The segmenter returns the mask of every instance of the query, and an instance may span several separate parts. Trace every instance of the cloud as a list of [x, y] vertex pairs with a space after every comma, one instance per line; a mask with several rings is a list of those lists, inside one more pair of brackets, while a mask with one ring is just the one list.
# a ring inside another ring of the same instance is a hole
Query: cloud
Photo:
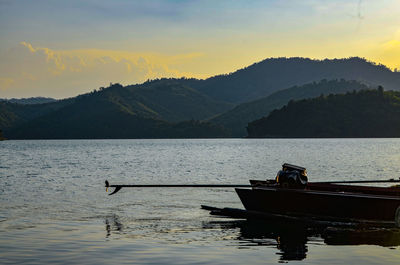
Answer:
[[391, 40], [389, 41], [388, 41], [382, 44], [383, 50], [386, 52], [390, 52], [394, 50], [399, 50], [400, 48], [400, 41], [398, 40]]
[[[389, 40], [384, 41], [371, 47], [366, 57], [376, 62], [384, 63], [387, 66], [392, 69], [397, 69], [397, 71], [400, 70], [400, 38], [394, 36], [394, 38]], [[400, 31], [396, 34], [399, 35]]]
[[13, 79], [9, 78], [4, 78], [0, 77], [0, 90], [6, 90], [13, 85], [14, 81]]
[[379, 55], [381, 59], [381, 61], [385, 61], [387, 65], [388, 65], [393, 68], [397, 68], [398, 71], [400, 68], [400, 40], [396, 39], [385, 42], [385, 43], [382, 44], [382, 51]]
[[62, 97], [74, 96], [108, 84], [118, 82], [125, 85], [129, 84], [140, 83], [148, 79], [163, 77], [172, 77], [193, 76], [193, 74], [177, 70], [174, 66], [195, 59], [202, 54], [186, 54], [171, 56], [156, 54], [142, 54], [121, 51], [92, 49], [80, 50], [53, 50], [48, 48], [36, 47], [26, 42], [22, 42], [7, 53], [0, 56], [0, 87], [2, 91], [0, 97], [23, 96], [34, 96], [41, 95], [45, 96]]

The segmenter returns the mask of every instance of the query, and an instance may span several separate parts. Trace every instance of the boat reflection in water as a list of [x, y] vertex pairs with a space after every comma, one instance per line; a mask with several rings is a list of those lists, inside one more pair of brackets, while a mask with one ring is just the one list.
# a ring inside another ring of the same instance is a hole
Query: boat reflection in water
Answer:
[[120, 232], [122, 231], [123, 227], [122, 223], [120, 221], [118, 216], [114, 214], [114, 215], [108, 217], [107, 216], [105, 220], [106, 228], [106, 238], [110, 237], [112, 233], [112, 231], [115, 232], [115, 231]]
[[116, 215], [112, 215], [105, 218], [105, 224], [106, 238], [110, 238], [113, 235], [120, 239], [122, 235], [127, 240], [155, 238], [159, 239], [164, 238], [170, 242], [180, 243], [184, 244], [188, 243], [210, 241], [226, 241], [230, 245], [236, 245], [238, 249], [267, 247], [272, 248], [276, 248], [280, 251], [276, 253], [281, 261], [289, 261], [302, 260], [306, 259], [309, 251], [309, 246], [316, 245], [372, 245], [386, 247], [395, 247], [400, 246], [400, 228], [356, 226], [315, 226], [290, 222], [259, 220], [240, 220], [224, 219], [207, 222], [182, 224], [182, 222], [164, 223], [163, 219], [153, 220], [139, 220], [129, 219], [124, 220]]
[[241, 245], [265, 245], [272, 246], [274, 245], [281, 251], [276, 254], [281, 255], [280, 260], [302, 260], [306, 258], [306, 254], [308, 250], [307, 243], [307, 239], [310, 233], [304, 226], [291, 226], [274, 223], [269, 223], [253, 221], [245, 221], [239, 224], [240, 228], [240, 235], [238, 239]]
[[374, 245], [386, 247], [393, 247], [400, 246], [400, 229], [396, 228], [352, 227], [312, 227], [290, 223], [274, 222], [258, 220], [238, 220], [236, 221], [215, 221], [204, 224], [203, 229], [211, 229], [234, 230], [239, 229], [239, 235], [237, 239], [239, 247], [247, 247], [262, 246], [275, 247], [280, 251], [276, 254], [280, 255], [280, 261], [301, 260], [307, 258], [308, 245], [312, 244], [341, 245]]

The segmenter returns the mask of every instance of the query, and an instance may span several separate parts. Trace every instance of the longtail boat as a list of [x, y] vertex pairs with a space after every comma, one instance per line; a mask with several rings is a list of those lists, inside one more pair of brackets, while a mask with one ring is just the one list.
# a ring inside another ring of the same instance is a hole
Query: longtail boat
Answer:
[[212, 214], [242, 218], [283, 219], [293, 221], [308, 221], [320, 223], [330, 222], [349, 223], [375, 224], [400, 227], [400, 186], [385, 187], [354, 185], [355, 184], [380, 183], [399, 183], [400, 179], [348, 181], [308, 182], [307, 173], [305, 168], [285, 163], [275, 179], [265, 180], [250, 180], [250, 185], [220, 184], [177, 184], [155, 185], [112, 185], [106, 180], [105, 185], [107, 189], [111, 187], [116, 188], [110, 195], [116, 193], [125, 187], [147, 187], [194, 188], [198, 187], [209, 188], [234, 188], [246, 210], [227, 208], [218, 208], [206, 206], [202, 206], [203, 209], [210, 210]]
[[302, 218], [307, 218], [312, 217], [319, 220], [349, 221], [352, 222], [392, 224], [400, 227], [400, 187], [396, 186], [390, 187], [376, 187], [356, 185], [349, 185], [354, 183], [398, 182], [398, 180], [350, 181], [324, 182], [307, 182], [306, 168], [288, 164], [282, 164], [282, 170], [278, 172], [277, 177], [273, 180], [262, 181], [258, 180], [250, 180], [251, 185], [251, 189], [235, 188], [236, 192], [247, 211], [281, 215]]

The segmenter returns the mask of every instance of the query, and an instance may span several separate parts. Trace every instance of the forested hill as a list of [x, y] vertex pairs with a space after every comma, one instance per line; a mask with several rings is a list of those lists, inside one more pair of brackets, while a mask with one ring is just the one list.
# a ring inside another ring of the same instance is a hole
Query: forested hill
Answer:
[[248, 136], [253, 138], [260, 137], [284, 137], [297, 138], [310, 137], [314, 138], [337, 137], [400, 137], [400, 92], [395, 92], [391, 91], [385, 92], [381, 88], [377, 90], [366, 90], [348, 93], [344, 95], [335, 95], [321, 96], [317, 98], [297, 101], [290, 101], [289, 104], [278, 110], [271, 112], [269, 116], [249, 123], [248, 128]]
[[48, 103], [38, 104], [26, 104], [12, 103], [8, 101], [0, 101], [0, 129], [6, 131], [9, 129], [24, 123], [28, 121], [42, 116], [62, 108], [74, 102], [76, 98], [71, 98], [69, 99], [60, 100]]
[[106, 95], [111, 93], [110, 97], [131, 109], [132, 111], [149, 115], [153, 118], [161, 119], [171, 122], [177, 122], [194, 119], [195, 120], [201, 120], [225, 111], [233, 107], [233, 104], [215, 100], [180, 81], [185, 79], [161, 79], [143, 83], [139, 85], [133, 85], [124, 87], [120, 86], [115, 86], [105, 91]]
[[226, 75], [220, 75], [203, 80], [185, 80], [190, 86], [215, 99], [235, 103], [243, 103], [258, 99], [269, 95], [276, 91], [288, 88], [297, 85], [301, 85], [324, 79], [330, 80], [337, 79], [356, 80], [368, 85], [375, 86], [381, 85], [388, 90], [396, 90], [400, 88], [400, 72], [393, 72], [385, 66], [373, 63], [358, 57], [353, 58], [316, 60], [305, 58], [273, 58], [267, 59]]
[[246, 128], [248, 123], [250, 122], [268, 115], [273, 110], [281, 107], [285, 105], [291, 100], [295, 100], [318, 97], [322, 94], [342, 94], [350, 91], [357, 90], [368, 89], [367, 86], [356, 81], [347, 81], [343, 79], [339, 80], [324, 80], [319, 81], [300, 86], [296, 86], [276, 92], [268, 96], [255, 101], [241, 104], [232, 109], [209, 120], [211, 122], [225, 127], [230, 132], [233, 137], [245, 137], [247, 134]]
[[223, 128], [209, 123], [196, 121], [226, 110], [232, 106], [228, 103], [218, 102], [195, 90], [172, 80], [158, 80], [140, 85], [124, 87], [118, 84], [70, 99], [54, 103], [35, 105], [24, 105], [0, 102], [0, 124], [6, 137], [10, 139], [29, 139], [102, 138], [172, 138], [223, 137], [227, 136]]

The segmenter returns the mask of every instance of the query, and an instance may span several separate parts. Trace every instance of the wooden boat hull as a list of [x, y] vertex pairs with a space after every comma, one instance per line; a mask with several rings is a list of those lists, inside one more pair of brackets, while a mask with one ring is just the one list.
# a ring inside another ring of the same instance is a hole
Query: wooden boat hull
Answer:
[[272, 187], [255, 187], [252, 189], [241, 189], [237, 188], [236, 191], [246, 210], [262, 212], [282, 214], [294, 216], [313, 216], [323, 219], [348, 220], [363, 220], [376, 222], [378, 221], [395, 223], [396, 213], [400, 206], [400, 197], [343, 192], [337, 192], [295, 189], [288, 189]]

